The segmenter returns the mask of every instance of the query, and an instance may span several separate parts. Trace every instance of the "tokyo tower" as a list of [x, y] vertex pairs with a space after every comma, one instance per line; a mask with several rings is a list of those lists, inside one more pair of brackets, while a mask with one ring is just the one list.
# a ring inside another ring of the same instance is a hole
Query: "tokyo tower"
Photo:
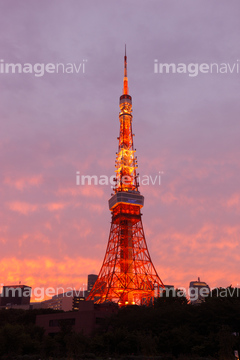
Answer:
[[144, 198], [138, 190], [139, 186], [136, 170], [138, 166], [133, 144], [132, 121], [132, 98], [129, 94], [128, 89], [127, 64], [126, 48], [125, 46], [124, 67], [123, 93], [120, 97], [120, 111], [119, 115], [120, 127], [120, 131], [118, 147], [115, 164], [116, 172], [114, 192], [113, 196], [109, 200], [109, 206], [112, 216], [109, 238], [106, 252], [101, 269], [96, 282], [89, 295], [87, 300], [93, 300], [97, 303], [110, 302], [116, 302], [119, 306], [134, 305], [149, 305], [164, 287], [163, 283], [159, 277], [153, 264], [147, 247], [141, 217], [142, 215], [140, 211], [144, 204]]

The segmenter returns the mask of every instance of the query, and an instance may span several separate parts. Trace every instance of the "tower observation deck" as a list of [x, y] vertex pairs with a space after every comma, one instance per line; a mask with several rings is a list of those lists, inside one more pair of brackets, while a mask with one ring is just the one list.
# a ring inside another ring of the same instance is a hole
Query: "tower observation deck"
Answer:
[[116, 302], [121, 306], [131, 305], [135, 304], [139, 305], [144, 304], [148, 305], [154, 301], [154, 297], [159, 296], [160, 290], [164, 288], [163, 283], [159, 277], [153, 264], [146, 243], [142, 222], [142, 215], [140, 211], [144, 204], [144, 198], [139, 191], [139, 187], [137, 170], [138, 166], [133, 143], [132, 122], [132, 98], [129, 94], [128, 85], [126, 48], [125, 46], [123, 89], [119, 104], [120, 108], [119, 116], [120, 126], [120, 133], [118, 139], [118, 152], [116, 153], [115, 168], [116, 175], [115, 180], [114, 194], [109, 200], [109, 206], [112, 216], [109, 238], [106, 253], [97, 280], [88, 297], [87, 300], [93, 300], [97, 303], [109, 302], [110, 301]]

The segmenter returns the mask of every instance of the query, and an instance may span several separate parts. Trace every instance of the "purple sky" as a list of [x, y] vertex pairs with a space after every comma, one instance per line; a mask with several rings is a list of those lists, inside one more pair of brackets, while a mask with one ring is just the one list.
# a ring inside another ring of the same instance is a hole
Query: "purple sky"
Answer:
[[74, 63], [78, 65], [87, 59], [85, 74], [46, 74], [40, 78], [30, 74], [0, 74], [0, 159], [1, 163], [0, 212], [0, 248], [1, 282], [14, 284], [20, 280], [31, 286], [82, 286], [88, 273], [98, 273], [106, 250], [111, 218], [107, 202], [111, 194], [111, 186], [75, 186], [75, 175], [77, 170], [86, 175], [113, 175], [117, 138], [119, 132], [118, 103], [122, 91], [124, 44], [127, 44], [129, 87], [133, 100], [133, 123], [140, 175], [156, 175], [163, 170], [161, 186], [141, 186], [140, 191], [146, 197], [143, 211], [143, 224], [152, 260], [163, 282], [185, 287], [199, 276], [211, 286], [238, 285], [240, 265], [240, 165], [239, 119], [240, 107], [240, 73], [216, 74], [200, 74], [193, 78], [185, 74], [154, 74], [154, 60], [164, 63], [228, 63], [232, 66], [240, 57], [240, 42], [239, 1], [200, 0], [164, 1], [159, 0], [97, 1], [30, 0], [22, 2], [10, 1], [0, 3], [0, 58], [6, 63]]

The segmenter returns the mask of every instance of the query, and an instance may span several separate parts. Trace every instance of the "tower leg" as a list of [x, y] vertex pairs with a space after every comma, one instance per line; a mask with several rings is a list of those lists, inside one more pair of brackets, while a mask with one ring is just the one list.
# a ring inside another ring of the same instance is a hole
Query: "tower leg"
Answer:
[[137, 304], [144, 304], [148, 305], [153, 302], [155, 290], [155, 288], [165, 288], [155, 269], [151, 260], [147, 246], [143, 229], [140, 212], [133, 214], [123, 212], [121, 207], [113, 214], [108, 244], [103, 264], [96, 282], [87, 300], [94, 300], [98, 303], [109, 301], [117, 302], [121, 306]]

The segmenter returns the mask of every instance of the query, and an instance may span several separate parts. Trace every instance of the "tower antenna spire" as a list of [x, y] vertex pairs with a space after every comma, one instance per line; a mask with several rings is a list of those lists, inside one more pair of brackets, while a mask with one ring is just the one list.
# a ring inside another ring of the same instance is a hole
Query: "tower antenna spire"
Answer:
[[123, 95], [127, 95], [128, 93], [128, 84], [127, 69], [127, 62], [126, 47], [126, 43], [125, 45], [125, 49], [124, 64], [124, 72], [123, 87]]

